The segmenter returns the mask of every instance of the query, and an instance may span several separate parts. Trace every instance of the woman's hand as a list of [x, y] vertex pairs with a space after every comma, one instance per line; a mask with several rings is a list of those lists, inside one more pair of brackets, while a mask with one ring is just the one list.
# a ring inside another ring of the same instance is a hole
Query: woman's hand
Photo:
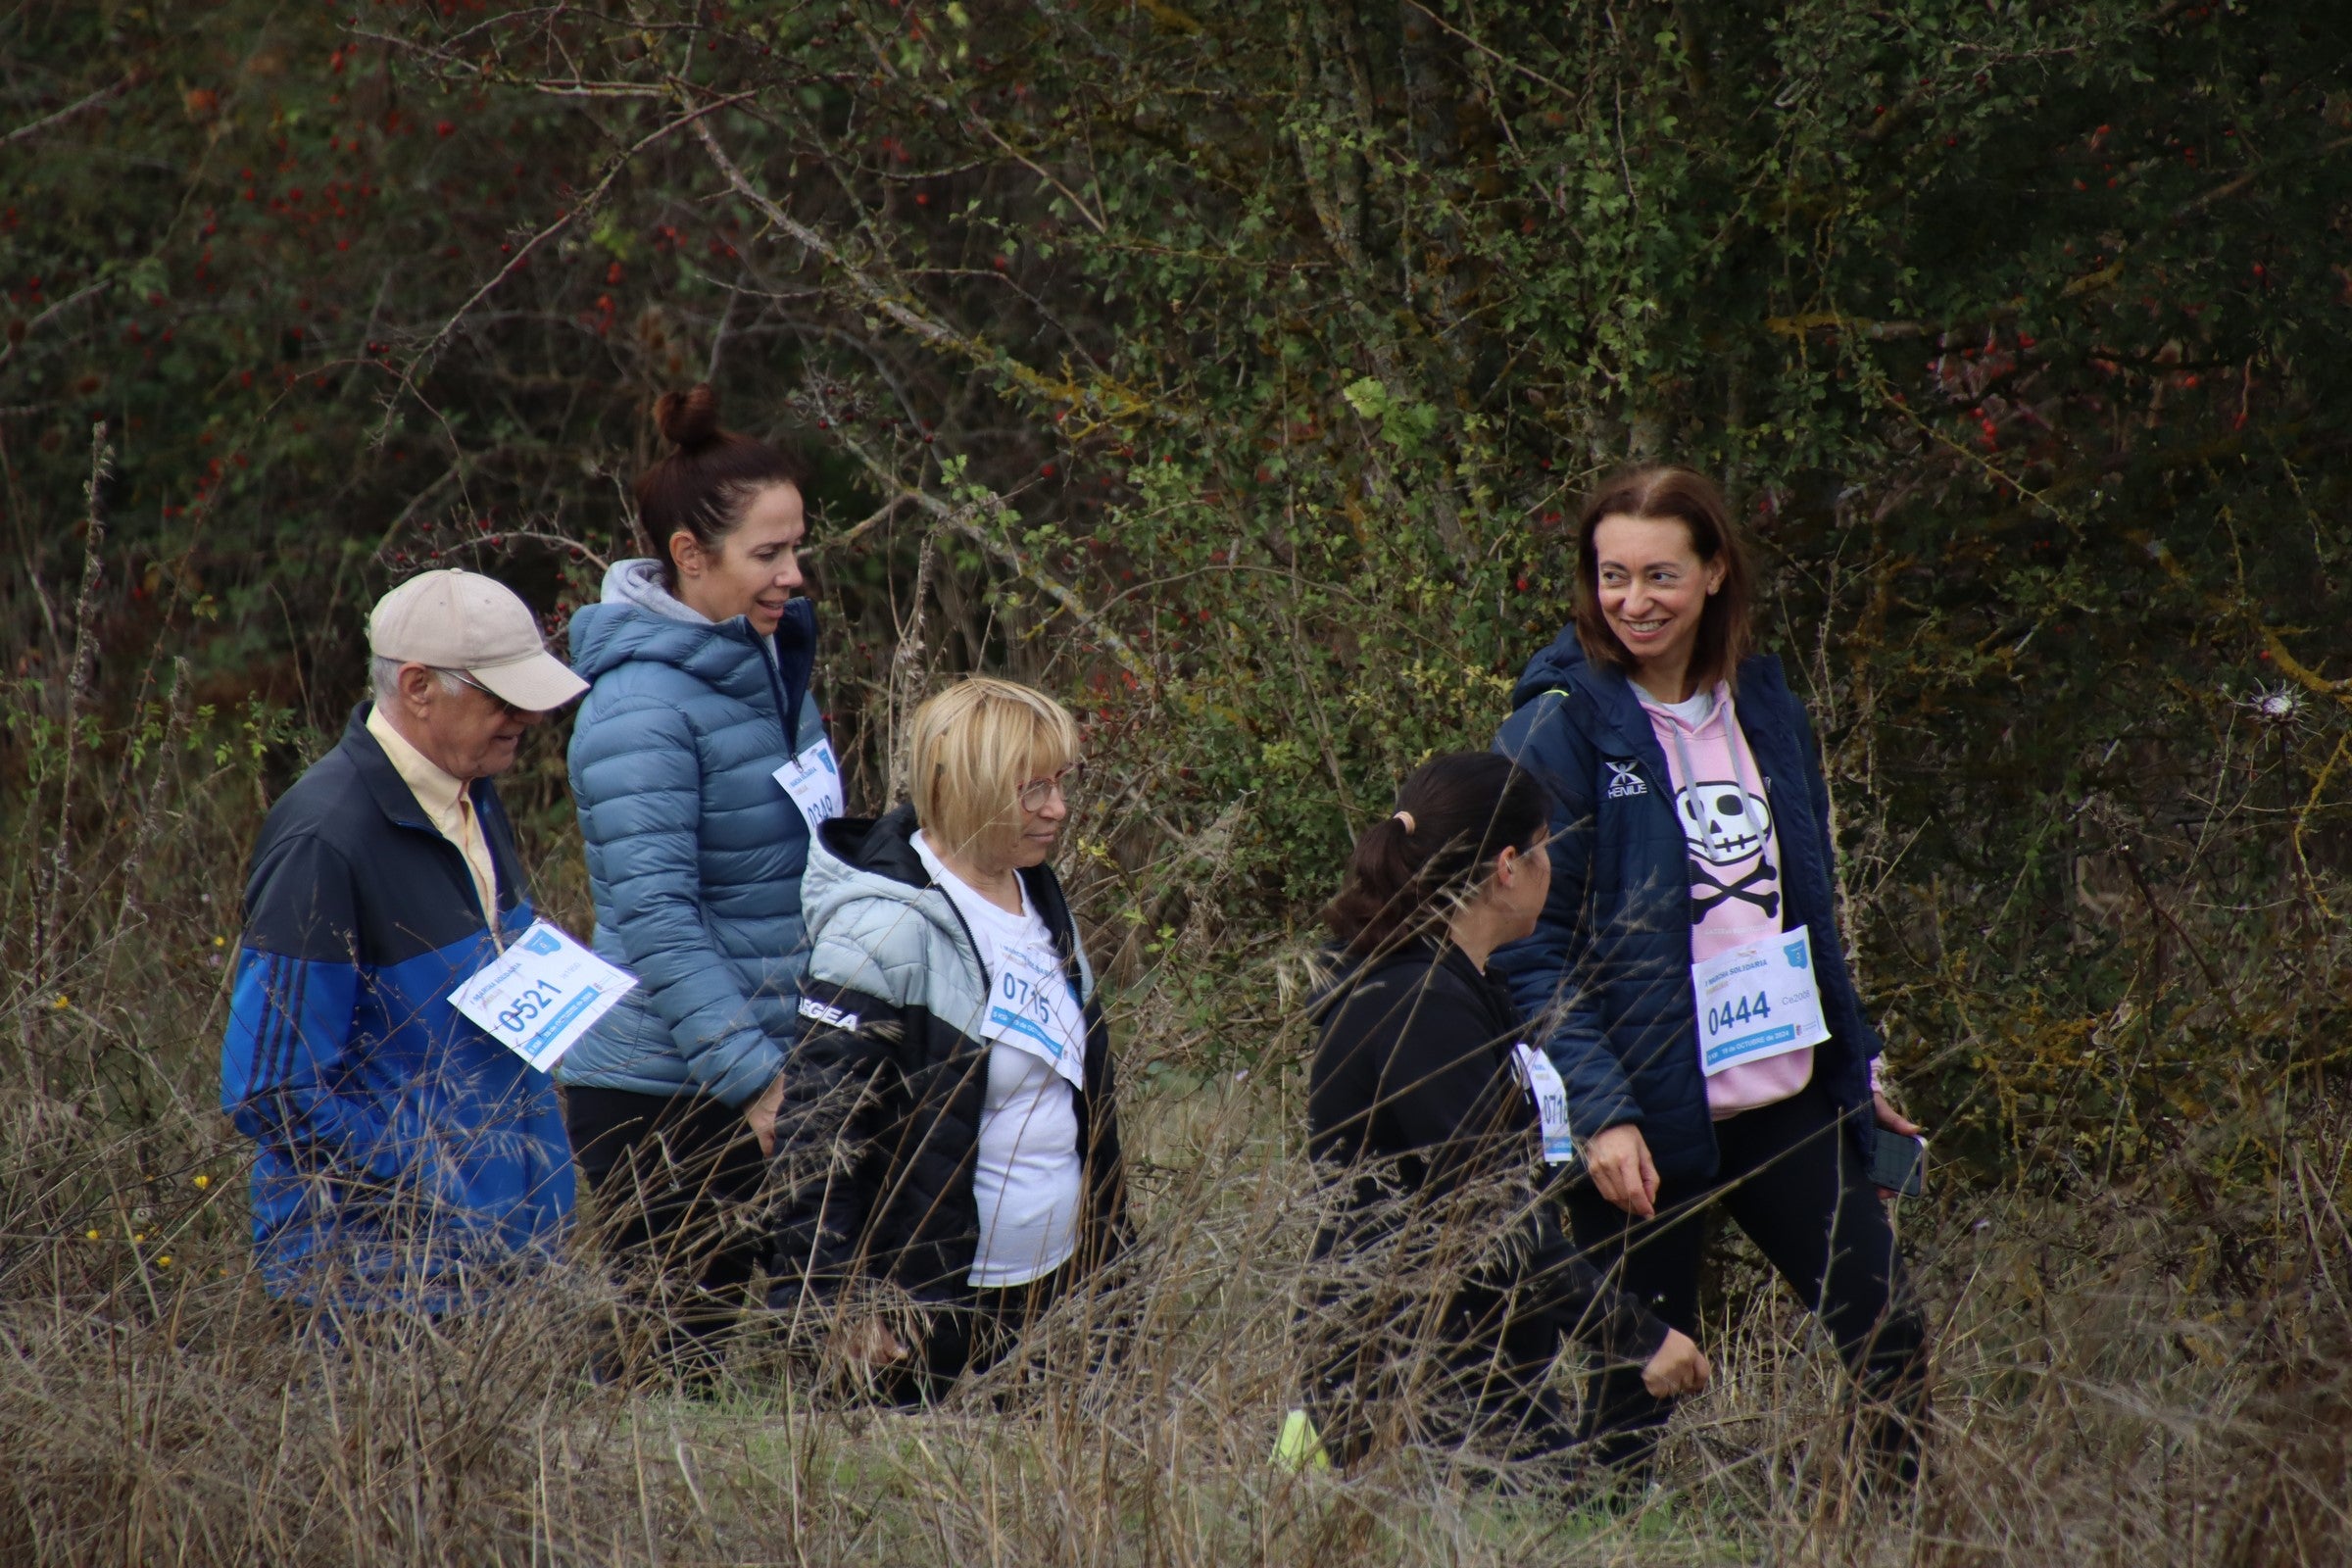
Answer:
[[765, 1091], [746, 1106], [745, 1118], [758, 1142], [763, 1157], [772, 1157], [775, 1152], [775, 1132], [785, 1088], [784, 1076], [780, 1073]]
[[[1893, 1107], [1883, 1091], [1873, 1089], [1873, 1106], [1877, 1125], [1896, 1134], [1908, 1137], [1919, 1137], [1922, 1129]], [[1877, 1193], [1883, 1201], [1890, 1201], [1899, 1195], [1882, 1186]]]
[[1585, 1159], [1597, 1191], [1608, 1201], [1637, 1218], [1654, 1218], [1658, 1177], [1644, 1140], [1637, 1124], [1619, 1123], [1606, 1129], [1586, 1143]]
[[1712, 1369], [1707, 1358], [1690, 1338], [1680, 1331], [1670, 1329], [1664, 1344], [1643, 1366], [1642, 1376], [1645, 1388], [1652, 1396], [1660, 1399], [1700, 1392], [1708, 1385]]
[[908, 1353], [906, 1348], [879, 1317], [872, 1317], [835, 1329], [829, 1337], [828, 1348], [831, 1352], [854, 1365], [868, 1368], [878, 1367], [904, 1359]]
[[1905, 1117], [1893, 1107], [1883, 1091], [1873, 1090], [1873, 1103], [1877, 1125], [1901, 1135], [1915, 1137], [1920, 1136], [1922, 1128]]

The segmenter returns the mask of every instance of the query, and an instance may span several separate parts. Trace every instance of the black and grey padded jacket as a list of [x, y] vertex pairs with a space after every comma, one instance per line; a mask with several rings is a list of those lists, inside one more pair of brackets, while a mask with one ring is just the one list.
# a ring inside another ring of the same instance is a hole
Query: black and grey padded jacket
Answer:
[[[844, 818], [825, 823], [811, 848], [802, 898], [812, 941], [800, 1005], [807, 1033], [787, 1059], [781, 1132], [788, 1181], [779, 1218], [770, 1304], [779, 1313], [824, 1306], [856, 1281], [887, 1283], [929, 1304], [966, 1301], [980, 1229], [972, 1183], [990, 1048], [978, 1033], [992, 986], [969, 929], [945, 890], [932, 880], [910, 841], [917, 823], [904, 805], [878, 820]], [[1025, 893], [1054, 935], [1087, 1022], [1085, 1081], [1075, 1098], [1086, 1189], [1075, 1267], [1082, 1273], [1108, 1259], [1122, 1245], [1123, 1179], [1108, 1040], [1094, 981], [1060, 886], [1049, 866], [1021, 871]]]

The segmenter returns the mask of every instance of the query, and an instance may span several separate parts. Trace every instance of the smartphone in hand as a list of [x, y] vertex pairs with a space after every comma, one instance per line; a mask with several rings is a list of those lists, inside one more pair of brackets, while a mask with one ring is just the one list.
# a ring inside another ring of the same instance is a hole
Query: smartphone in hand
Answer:
[[1904, 1197], [1920, 1197], [1924, 1191], [1925, 1142], [1919, 1137], [1897, 1133], [1885, 1127], [1875, 1127], [1870, 1179], [1877, 1188]]

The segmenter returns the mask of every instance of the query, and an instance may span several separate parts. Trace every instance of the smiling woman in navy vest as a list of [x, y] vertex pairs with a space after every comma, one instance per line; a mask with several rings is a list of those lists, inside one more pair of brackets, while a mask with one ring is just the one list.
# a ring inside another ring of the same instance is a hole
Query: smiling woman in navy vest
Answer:
[[640, 525], [659, 559], [617, 562], [607, 576], [601, 603], [580, 610], [569, 625], [574, 666], [592, 682], [569, 744], [570, 774], [597, 914], [596, 950], [641, 981], [559, 1064], [571, 1142], [594, 1194], [607, 1251], [631, 1272], [631, 1296], [658, 1301], [618, 1345], [623, 1364], [683, 1349], [682, 1371], [709, 1371], [706, 1346], [756, 1270], [765, 1233], [741, 1207], [759, 1193], [773, 1141], [785, 1054], [797, 1037], [797, 985], [806, 960], [800, 886], [816, 812], [783, 779], [808, 769], [837, 777], [809, 685], [815, 647], [815, 614], [800, 590], [806, 468], [792, 454], [722, 428], [710, 387], [660, 399], [655, 417], [671, 450], [636, 482]]
[[[1866, 1394], [1870, 1446], [1894, 1475], [1912, 1475], [1925, 1400], [1925, 1332], [1868, 1169], [1875, 1137], [1917, 1133], [1877, 1089], [1878, 1035], [1864, 1014], [1839, 943], [1826, 786], [1809, 718], [1773, 657], [1750, 653], [1749, 564], [1723, 498], [1711, 481], [1688, 469], [1654, 466], [1614, 475], [1587, 502], [1580, 523], [1576, 619], [1524, 672], [1495, 747], [1541, 776], [1557, 799], [1551, 895], [1535, 934], [1494, 956], [1523, 1010], [1545, 1019], [1544, 1047], [1567, 1084], [1573, 1127], [1593, 1181], [1567, 1194], [1574, 1235], [1671, 1325], [1694, 1332], [1706, 1210], [1719, 1203], [1754, 1241], [1832, 1335]], [[1752, 945], [1788, 955], [1793, 982], [1816, 995], [1827, 1039], [1745, 1025], [1703, 1063], [1693, 966]], [[1585, 1418], [1606, 1458], [1646, 1469], [1667, 1409], [1621, 1367], [1605, 1374]]]

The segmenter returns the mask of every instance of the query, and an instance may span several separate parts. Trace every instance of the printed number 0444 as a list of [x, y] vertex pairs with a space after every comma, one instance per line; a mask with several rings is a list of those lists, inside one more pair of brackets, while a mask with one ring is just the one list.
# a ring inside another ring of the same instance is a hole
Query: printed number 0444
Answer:
[[1760, 990], [1751, 999], [1743, 996], [1710, 1008], [1707, 1023], [1710, 1034], [1718, 1034], [1726, 1030], [1754, 1021], [1769, 1019], [1771, 1010], [1768, 995]]

